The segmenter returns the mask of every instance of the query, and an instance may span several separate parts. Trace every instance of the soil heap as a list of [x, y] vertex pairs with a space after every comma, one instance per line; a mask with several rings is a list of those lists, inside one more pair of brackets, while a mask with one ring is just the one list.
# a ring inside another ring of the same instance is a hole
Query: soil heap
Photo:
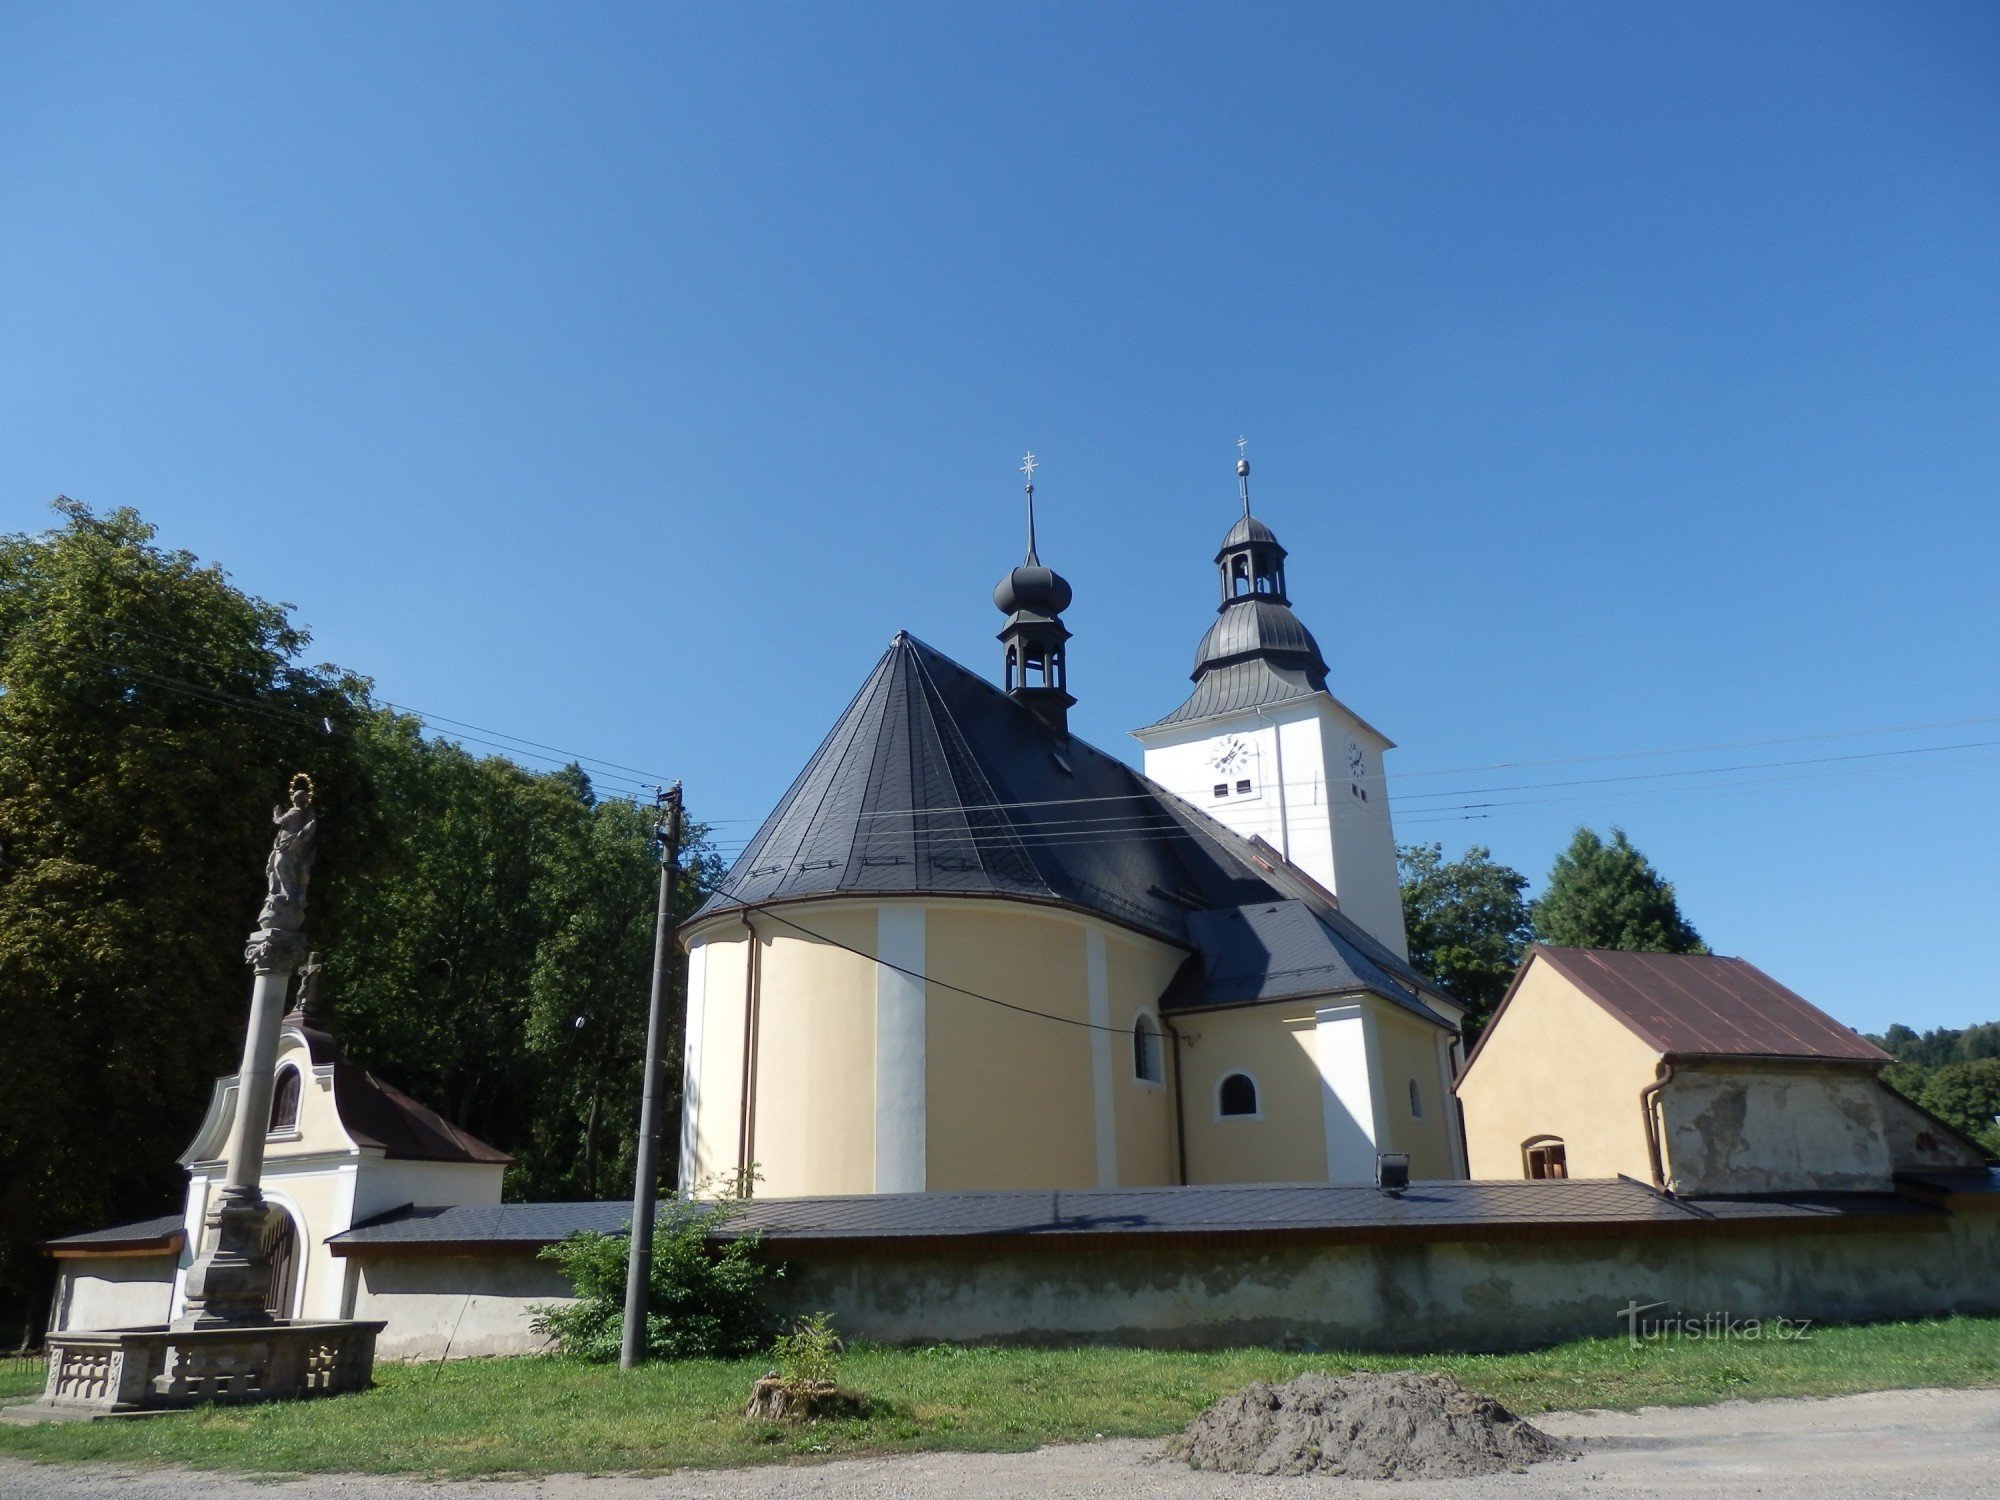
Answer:
[[1512, 1414], [1490, 1397], [1467, 1390], [1449, 1375], [1414, 1371], [1354, 1373], [1342, 1378], [1310, 1372], [1278, 1387], [1258, 1382], [1215, 1403], [1168, 1443], [1167, 1453], [1196, 1469], [1275, 1475], [1327, 1474], [1367, 1479], [1451, 1478], [1521, 1469], [1525, 1464], [1573, 1455], [1565, 1445]]

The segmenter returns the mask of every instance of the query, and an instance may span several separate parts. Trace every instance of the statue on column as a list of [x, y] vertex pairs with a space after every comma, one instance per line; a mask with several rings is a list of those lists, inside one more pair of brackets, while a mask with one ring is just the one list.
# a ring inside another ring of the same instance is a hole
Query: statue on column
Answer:
[[300, 932], [317, 833], [312, 781], [302, 772], [291, 779], [289, 805], [273, 808], [272, 819], [276, 832], [267, 863], [267, 895], [260, 912], [257, 927], [246, 948], [246, 960], [260, 971], [292, 967], [304, 945]]

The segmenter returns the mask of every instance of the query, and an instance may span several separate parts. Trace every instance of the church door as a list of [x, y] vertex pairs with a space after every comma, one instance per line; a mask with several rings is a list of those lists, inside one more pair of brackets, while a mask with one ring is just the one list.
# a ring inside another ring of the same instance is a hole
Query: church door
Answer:
[[271, 1267], [272, 1275], [265, 1309], [275, 1318], [289, 1318], [292, 1314], [293, 1296], [297, 1275], [297, 1235], [291, 1216], [284, 1209], [273, 1206], [264, 1228], [261, 1245]]

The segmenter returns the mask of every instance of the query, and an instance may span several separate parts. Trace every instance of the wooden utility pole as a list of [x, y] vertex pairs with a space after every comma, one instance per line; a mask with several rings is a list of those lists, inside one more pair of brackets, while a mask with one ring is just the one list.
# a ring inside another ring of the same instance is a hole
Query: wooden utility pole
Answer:
[[663, 1021], [675, 943], [674, 901], [683, 828], [682, 787], [678, 781], [655, 797], [664, 814], [655, 836], [663, 847], [641, 1105], [620, 1360], [621, 1369], [632, 1369], [644, 1361], [647, 1353], [646, 1332], [663, 1094]]

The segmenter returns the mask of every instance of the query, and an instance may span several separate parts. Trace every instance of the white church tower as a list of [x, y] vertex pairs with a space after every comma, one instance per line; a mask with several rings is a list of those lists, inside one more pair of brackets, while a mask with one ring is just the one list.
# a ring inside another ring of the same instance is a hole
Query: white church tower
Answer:
[[1400, 957], [1408, 957], [1383, 758], [1393, 743], [1326, 690], [1326, 666], [1316, 642], [1289, 606], [1285, 583], [1285, 550], [1266, 526], [1250, 514], [1247, 458], [1238, 461], [1244, 511], [1216, 554], [1221, 586], [1219, 613], [1197, 649], [1193, 695], [1172, 714], [1133, 733], [1143, 744], [1146, 775], [1242, 835], [1260, 838], [1334, 894], [1342, 912]]

